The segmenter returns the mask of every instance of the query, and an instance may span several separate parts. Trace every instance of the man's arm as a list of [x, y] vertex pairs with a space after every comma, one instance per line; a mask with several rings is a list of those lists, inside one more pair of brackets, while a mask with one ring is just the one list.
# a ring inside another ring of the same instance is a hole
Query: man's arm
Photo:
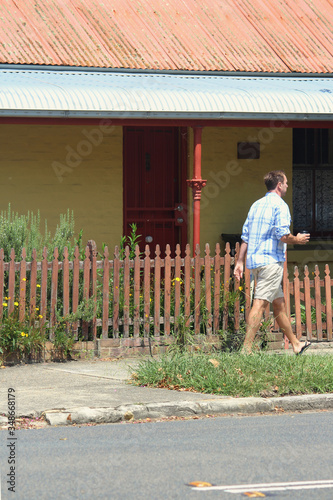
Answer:
[[242, 242], [240, 248], [238, 259], [234, 270], [234, 274], [236, 278], [240, 280], [241, 279], [243, 275], [244, 263], [246, 253], [248, 244], [246, 242]]
[[289, 244], [297, 244], [304, 245], [308, 242], [310, 238], [310, 234], [308, 233], [299, 233], [295, 236], [289, 233], [289, 234], [282, 236], [280, 239], [281, 242]]

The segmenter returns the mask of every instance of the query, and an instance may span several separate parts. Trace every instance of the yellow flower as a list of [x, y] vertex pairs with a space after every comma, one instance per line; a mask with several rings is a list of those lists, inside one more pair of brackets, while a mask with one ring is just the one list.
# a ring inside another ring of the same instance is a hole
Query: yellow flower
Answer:
[[22, 278], [22, 281], [26, 281], [26, 278]]
[[38, 311], [39, 311], [39, 308], [36, 307], [35, 310]]
[[4, 301], [2, 305], [5, 307], [7, 307], [9, 305], [6, 303]]
[[20, 304], [16, 301], [15, 303], [14, 301], [14, 305], [17, 306]]
[[25, 336], [25, 332], [21, 332], [21, 336], [24, 337]]
[[181, 282], [181, 279], [178, 277], [176, 277], [175, 280], [179, 282]]
[[39, 284], [36, 285], [38, 289], [39, 288], [42, 286]]
[[41, 319], [43, 318], [43, 315], [41, 315], [37, 316]]
[[28, 334], [25, 334], [26, 337], [28, 337]]
[[238, 289], [241, 291], [243, 290], [243, 287], [241, 286], [240, 285]]

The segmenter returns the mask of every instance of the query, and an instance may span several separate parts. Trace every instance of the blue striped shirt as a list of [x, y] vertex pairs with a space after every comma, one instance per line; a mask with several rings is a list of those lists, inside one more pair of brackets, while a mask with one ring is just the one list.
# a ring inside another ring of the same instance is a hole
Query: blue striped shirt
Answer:
[[289, 208], [279, 195], [269, 191], [264, 197], [256, 201], [251, 207], [243, 227], [242, 236], [242, 240], [248, 244], [247, 253], [246, 265], [248, 269], [253, 269], [278, 262], [285, 262], [285, 253], [287, 245], [280, 241], [281, 237], [290, 233], [290, 228], [291, 218]]

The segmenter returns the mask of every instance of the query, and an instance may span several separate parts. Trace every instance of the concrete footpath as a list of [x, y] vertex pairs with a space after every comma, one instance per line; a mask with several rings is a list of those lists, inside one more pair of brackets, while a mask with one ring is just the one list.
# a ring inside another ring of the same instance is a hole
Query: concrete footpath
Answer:
[[[240, 414], [264, 412], [313, 410], [333, 410], [333, 394], [282, 397], [262, 398], [258, 397], [238, 398], [164, 389], [140, 387], [127, 383], [138, 364], [149, 356], [135, 358], [112, 360], [73, 361], [62, 363], [47, 363], [20, 365], [0, 369], [0, 428], [6, 428], [8, 421], [8, 394], [15, 395], [9, 398], [15, 401], [15, 415], [17, 419], [27, 418], [44, 420], [49, 425], [65, 425], [95, 423], [110, 423], [151, 418], [176, 417], [227, 414]], [[333, 348], [326, 351], [333, 354]]]

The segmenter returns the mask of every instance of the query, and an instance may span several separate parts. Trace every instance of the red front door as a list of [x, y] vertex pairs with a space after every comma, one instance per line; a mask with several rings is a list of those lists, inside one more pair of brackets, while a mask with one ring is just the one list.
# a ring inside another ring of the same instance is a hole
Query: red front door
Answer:
[[124, 234], [128, 235], [130, 231], [130, 224], [134, 222], [137, 226], [137, 234], [140, 234], [140, 249], [143, 251], [147, 242], [154, 253], [156, 243], [160, 245], [161, 250], [164, 254], [166, 244], [170, 244], [173, 253], [178, 242], [183, 249], [186, 243], [186, 212], [185, 208], [186, 184], [185, 178], [186, 172], [182, 176], [182, 162], [180, 132], [178, 127], [124, 127]]

